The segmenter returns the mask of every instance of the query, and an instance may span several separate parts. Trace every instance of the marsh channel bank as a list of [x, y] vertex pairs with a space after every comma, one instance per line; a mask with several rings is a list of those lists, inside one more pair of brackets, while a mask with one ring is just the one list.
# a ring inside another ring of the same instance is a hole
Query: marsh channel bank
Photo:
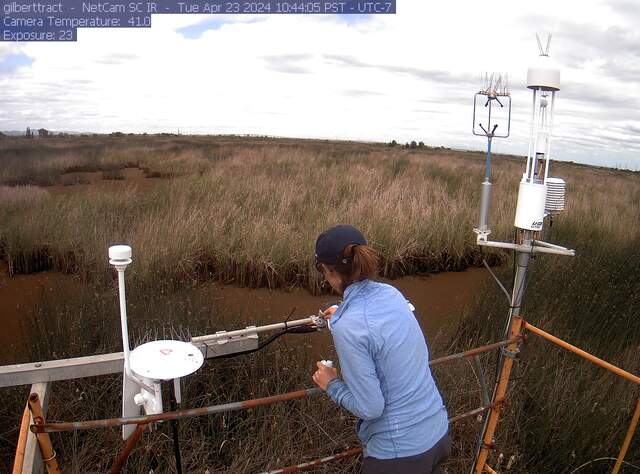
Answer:
[[[30, 336], [25, 333], [25, 319], [46, 317], [47, 311], [39, 312], [38, 308], [46, 304], [56, 292], [71, 294], [82, 289], [83, 284], [76, 276], [50, 272], [44, 272], [28, 275], [9, 276], [4, 269], [0, 273], [0, 319], [4, 329], [0, 334], [0, 360], [2, 364], [30, 362], [22, 359], [20, 346], [28, 342]], [[473, 268], [462, 272], [451, 272], [420, 276], [407, 276], [389, 282], [398, 288], [416, 308], [416, 314], [427, 338], [432, 342], [447, 336], [450, 329], [457, 323], [465, 305], [490, 277], [486, 270]], [[257, 325], [283, 321], [294, 310], [296, 316], [303, 317], [316, 313], [320, 307], [332, 299], [331, 295], [313, 296], [306, 289], [294, 288], [286, 290], [252, 289], [214, 283], [205, 283], [194, 289], [200, 304], [209, 302], [214, 308], [223, 308], [231, 314], [242, 316], [238, 319]], [[327, 331], [306, 338], [305, 343], [321, 358], [332, 352], [331, 336]], [[142, 307], [130, 309], [130, 318], [151, 318]], [[176, 311], [180, 310], [180, 296], [176, 295]], [[114, 322], [120, 315], [113, 313]], [[238, 327], [224, 327], [229, 331]], [[114, 302], [118, 294], [114, 291]], [[190, 291], [189, 298], [195, 294]]]

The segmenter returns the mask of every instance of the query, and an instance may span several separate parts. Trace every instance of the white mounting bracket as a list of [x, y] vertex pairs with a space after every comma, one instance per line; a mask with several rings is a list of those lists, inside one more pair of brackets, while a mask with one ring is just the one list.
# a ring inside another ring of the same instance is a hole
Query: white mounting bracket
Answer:
[[488, 237], [491, 233], [491, 229], [484, 230], [480, 230], [474, 227], [473, 231], [477, 234], [477, 244], [480, 245], [482, 241], [483, 242], [487, 242], [488, 241]]
[[576, 256], [575, 250], [574, 250], [541, 241], [532, 241], [532, 245], [524, 245], [505, 242], [487, 241], [478, 241], [478, 245], [487, 247], [500, 248], [510, 250], [515, 250], [523, 253], [538, 254], [542, 253], [569, 256]]
[[159, 414], [163, 412], [161, 386], [158, 381], [147, 380], [146, 386], [153, 386], [153, 392], [148, 391], [146, 387], [141, 388], [139, 393], [134, 396], [134, 401], [137, 406], [143, 406], [146, 415]]
[[237, 331], [218, 331], [214, 334], [207, 336], [192, 338], [192, 343], [201, 350], [205, 358], [210, 358], [257, 349], [259, 345], [259, 338], [256, 326], [249, 326], [243, 330]]
[[249, 326], [245, 328], [245, 333], [241, 335], [232, 336], [228, 336], [226, 331], [220, 331], [216, 332], [213, 341], [219, 345], [228, 344], [226, 343], [235, 342], [245, 339], [258, 339], [258, 334], [256, 326]]

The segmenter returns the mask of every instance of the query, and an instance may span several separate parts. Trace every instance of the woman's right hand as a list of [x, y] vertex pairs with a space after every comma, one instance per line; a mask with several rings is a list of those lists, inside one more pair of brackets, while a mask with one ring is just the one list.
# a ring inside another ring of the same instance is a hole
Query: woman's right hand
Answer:
[[338, 305], [334, 305], [330, 306], [324, 310], [320, 310], [319, 312], [319, 316], [323, 317], [328, 320], [330, 320], [332, 316], [338, 308]]
[[317, 371], [313, 374], [312, 379], [322, 390], [326, 391], [328, 386], [330, 382], [338, 377], [338, 373], [336, 369], [325, 364], [321, 360], [316, 363], [317, 367]]

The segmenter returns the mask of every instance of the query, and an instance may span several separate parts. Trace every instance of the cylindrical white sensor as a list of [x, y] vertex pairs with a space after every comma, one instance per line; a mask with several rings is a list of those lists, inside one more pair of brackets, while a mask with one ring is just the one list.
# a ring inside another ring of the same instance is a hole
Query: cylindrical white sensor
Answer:
[[547, 193], [547, 189], [545, 185], [540, 183], [533, 183], [525, 181], [521, 181], [518, 196], [518, 200], [514, 225], [518, 228], [526, 230], [538, 231], [542, 229], [545, 213], [545, 208]]

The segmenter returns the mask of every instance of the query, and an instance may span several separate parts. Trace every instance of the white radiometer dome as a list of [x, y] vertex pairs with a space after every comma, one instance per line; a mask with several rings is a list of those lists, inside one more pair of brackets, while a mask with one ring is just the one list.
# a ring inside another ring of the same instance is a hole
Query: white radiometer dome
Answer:
[[130, 368], [136, 374], [142, 377], [155, 380], [169, 380], [183, 377], [197, 371], [202, 365], [204, 360], [202, 352], [198, 348], [187, 342], [168, 340], [159, 340], [143, 344], [135, 348], [130, 355]]
[[528, 68], [527, 75], [527, 87], [531, 89], [540, 89], [548, 91], [556, 91], [560, 89], [560, 70], [556, 63], [548, 56], [542, 55], [537, 57], [533, 64]]
[[113, 260], [126, 260], [131, 259], [132, 255], [132, 250], [130, 246], [124, 245], [114, 245], [109, 248], [109, 258]]

